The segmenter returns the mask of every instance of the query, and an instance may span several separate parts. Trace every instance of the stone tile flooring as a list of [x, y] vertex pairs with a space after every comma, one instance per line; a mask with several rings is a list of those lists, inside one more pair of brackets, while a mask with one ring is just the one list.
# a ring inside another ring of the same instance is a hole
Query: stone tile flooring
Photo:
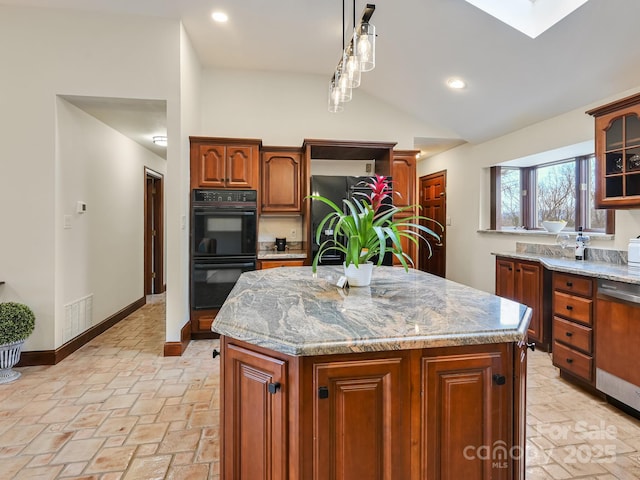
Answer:
[[[92, 479], [111, 480], [186, 479], [199, 480], [219, 478], [219, 359], [213, 360], [210, 353], [218, 341], [207, 340], [193, 341], [183, 357], [162, 357], [164, 338], [164, 303], [148, 304], [55, 366], [21, 367], [22, 377], [14, 383], [0, 386], [0, 479]], [[527, 480], [551, 479], [628, 480], [640, 478], [640, 422], [560, 379], [547, 353], [535, 352], [529, 356], [528, 405]]]

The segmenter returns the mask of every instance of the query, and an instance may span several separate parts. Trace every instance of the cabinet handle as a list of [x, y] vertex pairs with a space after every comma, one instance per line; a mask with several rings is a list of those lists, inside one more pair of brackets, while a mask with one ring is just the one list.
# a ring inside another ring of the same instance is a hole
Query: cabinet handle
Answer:
[[516, 272], [521, 272], [521, 269], [516, 269]]
[[571, 358], [567, 358], [566, 361], [568, 364], [572, 364], [573, 363], [573, 359]]
[[510, 267], [509, 266], [508, 271], [512, 271], [512, 267]]
[[567, 332], [565, 333], [567, 337], [572, 337], [573, 333], [571, 332]]
[[281, 384], [279, 382], [275, 382], [273, 383], [269, 383], [268, 386], [268, 392], [271, 394], [276, 394], [279, 389], [281, 388]]
[[506, 378], [504, 375], [498, 374], [494, 374], [492, 378], [496, 385], [504, 385], [506, 382]]
[[570, 305], [566, 305], [566, 309], [570, 311], [573, 310], [573, 306]]
[[327, 399], [329, 396], [329, 392], [328, 387], [324, 386], [322, 386], [318, 388], [318, 398], [321, 399]]
[[526, 344], [527, 348], [528, 348], [532, 351], [535, 351], [535, 343], [533, 342]]
[[212, 354], [212, 358], [214, 359], [220, 355], [220, 353], [217, 349], [213, 349]]
[[568, 281], [566, 283], [567, 288], [568, 287], [572, 287], [573, 285], [573, 283]]

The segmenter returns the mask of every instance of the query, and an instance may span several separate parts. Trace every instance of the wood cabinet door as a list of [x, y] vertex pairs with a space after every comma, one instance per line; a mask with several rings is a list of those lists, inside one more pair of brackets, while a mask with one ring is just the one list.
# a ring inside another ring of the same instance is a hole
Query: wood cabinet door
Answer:
[[410, 478], [410, 450], [409, 407], [410, 387], [406, 377], [408, 370], [404, 358], [375, 359], [314, 364], [313, 369], [314, 402], [313, 449], [313, 480], [335, 479], [354, 480], [390, 480]]
[[510, 418], [512, 414], [506, 413], [512, 409], [513, 371], [505, 359], [506, 353], [496, 348], [496, 352], [484, 352], [422, 358], [422, 412], [423, 423], [421, 427], [422, 449], [422, 464], [420, 478], [424, 480], [461, 479], [468, 480], [511, 479], [512, 463], [509, 454], [513, 443]]
[[496, 263], [495, 295], [514, 300], [516, 299], [515, 286], [515, 262], [509, 259], [497, 258]]
[[262, 187], [262, 213], [301, 213], [302, 157], [301, 152], [263, 152], [261, 165]]
[[257, 166], [256, 162], [257, 160], [254, 146], [232, 146], [230, 145], [226, 147], [226, 186], [232, 188], [238, 188], [255, 189], [257, 181]]
[[284, 480], [288, 478], [287, 469], [288, 456], [287, 441], [287, 390], [285, 382], [287, 371], [287, 362], [249, 350], [225, 341], [222, 356], [222, 379], [223, 405], [221, 411], [221, 422], [225, 434], [222, 439], [222, 478], [226, 480], [248, 479], [255, 480]]
[[199, 145], [198, 150], [199, 154], [194, 166], [197, 170], [196, 179], [197, 183], [197, 187], [204, 188], [223, 188], [225, 185], [225, 147], [221, 145]]
[[525, 480], [526, 472], [526, 427], [527, 429], [526, 416], [527, 358], [527, 338], [515, 345], [513, 354], [514, 356], [514, 399], [513, 403], [514, 409], [514, 431], [513, 480]]
[[392, 180], [393, 194], [393, 202], [395, 206], [402, 207], [409, 206], [415, 204], [416, 180], [416, 155], [419, 151], [394, 151], [393, 160]]
[[542, 304], [541, 306], [542, 295], [541, 282], [542, 268], [539, 264], [520, 262], [516, 264], [516, 297], [517, 301], [528, 306], [532, 309], [532, 316], [528, 331], [529, 339], [538, 342], [543, 342], [542, 321]]

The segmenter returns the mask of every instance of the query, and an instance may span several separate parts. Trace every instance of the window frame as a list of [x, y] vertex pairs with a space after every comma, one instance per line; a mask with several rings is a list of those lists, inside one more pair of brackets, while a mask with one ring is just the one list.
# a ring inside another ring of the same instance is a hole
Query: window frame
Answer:
[[[501, 193], [501, 173], [503, 168], [520, 170], [521, 195], [520, 214], [523, 229], [531, 231], [545, 231], [536, 225], [537, 211], [536, 199], [537, 191], [537, 172], [538, 168], [573, 162], [575, 166], [575, 180], [576, 202], [575, 221], [576, 229], [579, 225], [585, 226], [589, 224], [590, 207], [588, 203], [589, 199], [589, 162], [595, 155], [590, 154], [566, 159], [547, 162], [527, 167], [499, 166], [494, 166], [490, 168], [491, 184], [491, 208], [490, 229], [495, 230], [503, 230], [501, 222], [502, 218], [501, 209], [502, 202]], [[586, 232], [611, 234], [615, 233], [615, 210], [607, 209], [605, 215], [605, 229], [582, 228]]]

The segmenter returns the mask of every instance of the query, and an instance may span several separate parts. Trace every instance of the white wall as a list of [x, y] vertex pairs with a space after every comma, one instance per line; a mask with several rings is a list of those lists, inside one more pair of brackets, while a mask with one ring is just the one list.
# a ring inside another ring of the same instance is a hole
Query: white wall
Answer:
[[[64, 279], [57, 285], [63, 304], [56, 307], [56, 326], [55, 345], [60, 345], [71, 339], [62, 335], [65, 326], [65, 312], [57, 309], [88, 295], [93, 295], [92, 317], [85, 327], [90, 327], [144, 296], [144, 206], [145, 166], [164, 175], [166, 170], [166, 161], [63, 99], [57, 98], [57, 150], [59, 162], [59, 181], [56, 198], [58, 215], [54, 227], [60, 240], [61, 255], [55, 269]], [[77, 201], [86, 202], [87, 212], [81, 214], [76, 212]], [[70, 228], [64, 228], [61, 215], [70, 217]], [[76, 336], [87, 328], [72, 332]]]
[[[475, 145], [467, 144], [422, 161], [418, 165], [418, 176], [442, 170], [447, 170], [447, 214], [451, 219], [451, 226], [447, 227], [447, 278], [490, 292], [494, 292], [495, 272], [495, 258], [490, 252], [514, 251], [516, 242], [541, 243], [555, 243], [554, 236], [534, 235], [530, 236], [476, 233], [479, 228], [489, 228], [489, 174], [488, 167], [506, 161], [594, 139], [594, 119], [583, 112], [590, 108], [614, 100], [608, 98], [487, 142]], [[594, 240], [591, 245], [603, 248], [626, 250], [628, 239], [640, 235], [640, 210], [616, 211], [616, 232], [614, 240]], [[627, 96], [635, 92], [623, 92], [615, 98]]]
[[[26, 350], [49, 350], [56, 347], [55, 331], [65, 299], [61, 287], [65, 282], [60, 265], [64, 256], [61, 237], [57, 228], [62, 219], [56, 208], [56, 193], [61, 187], [65, 159], [56, 153], [56, 95], [81, 95], [105, 97], [163, 99], [167, 101], [169, 129], [179, 132], [180, 118], [175, 116], [179, 103], [179, 22], [165, 19], [82, 13], [51, 9], [0, 7], [0, 55], [3, 73], [0, 77], [0, 130], [2, 134], [0, 145], [0, 208], [3, 227], [0, 237], [0, 276], [8, 283], [3, 287], [3, 300], [21, 301], [29, 305], [36, 314], [36, 329], [26, 345]], [[170, 149], [168, 155], [168, 165], [180, 154]], [[174, 219], [167, 219], [168, 231], [180, 223]], [[174, 252], [167, 250], [168, 258]]]
[[368, 140], [386, 142], [397, 142], [397, 148], [414, 148], [414, 137], [456, 138], [452, 132], [427, 125], [383, 102], [369, 95], [361, 89], [354, 91], [353, 100], [345, 105], [344, 111], [336, 114], [328, 112], [327, 106], [328, 76], [276, 73], [270, 72], [211, 69], [204, 70], [202, 85], [202, 130], [193, 134], [227, 137], [261, 138], [265, 145], [301, 146], [304, 138], [354, 140]]

